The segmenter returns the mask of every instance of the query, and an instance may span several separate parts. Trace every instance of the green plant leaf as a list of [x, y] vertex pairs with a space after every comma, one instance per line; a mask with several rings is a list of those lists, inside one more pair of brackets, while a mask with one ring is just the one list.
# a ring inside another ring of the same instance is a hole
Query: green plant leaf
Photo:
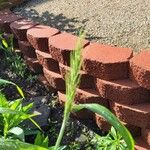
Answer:
[[0, 91], [0, 107], [8, 107], [8, 102], [5, 96], [6, 95], [3, 95]]
[[10, 84], [16, 86], [17, 89], [19, 93], [22, 97], [23, 98], [25, 98], [24, 94], [22, 90], [19, 86], [14, 83], [13, 82], [2, 79], [0, 79], [0, 85], [3, 84]]
[[6, 49], [9, 47], [7, 41], [4, 39], [2, 39], [2, 43]]
[[13, 134], [16, 136], [16, 137], [22, 141], [26, 140], [25, 139], [25, 137], [23, 129], [22, 129], [19, 127], [14, 127], [7, 132]]
[[28, 113], [31, 108], [33, 107], [33, 103], [31, 103], [25, 106], [23, 106], [23, 109], [22, 107], [23, 112]]
[[0, 107], [0, 114], [18, 114], [16, 115], [20, 114], [20, 115], [25, 113], [18, 111], [7, 108]]
[[30, 117], [29, 118], [29, 119], [38, 129], [42, 131], [41, 127]]
[[117, 135], [116, 131], [114, 127], [112, 127], [110, 133], [113, 137], [115, 139], [117, 139]]
[[22, 90], [19, 86], [16, 85], [16, 87], [19, 93], [22, 97], [23, 98], [25, 98], [24, 94]]
[[34, 145], [38, 145], [42, 147], [48, 148], [49, 141], [48, 136], [46, 137], [40, 132], [39, 131], [35, 139]]
[[134, 150], [134, 141], [132, 136], [125, 126], [120, 122], [114, 114], [112, 114], [112, 112], [103, 106], [102, 106], [98, 104], [81, 104], [77, 105], [74, 105], [73, 107], [73, 111], [78, 111], [84, 108], [88, 109], [89, 110], [102, 116], [106, 120], [118, 131], [120, 132], [118, 133], [122, 136], [126, 143], [129, 149], [130, 150]]
[[19, 110], [17, 109], [20, 105], [21, 107], [22, 101], [22, 99], [19, 99], [15, 100], [9, 103], [10, 107], [9, 108], [13, 110]]
[[[19, 141], [20, 140], [7, 139], [5, 140], [4, 138], [0, 138], [0, 150], [54, 150], [54, 146], [48, 147], [50, 148], [45, 148], [40, 146], [27, 143]], [[67, 147], [65, 146], [61, 146], [61, 147], [56, 150], [63, 150]]]
[[0, 149], [3, 150], [47, 150], [49, 149], [45, 148], [35, 145], [19, 141], [20, 140], [5, 139], [7, 140], [0, 138]]

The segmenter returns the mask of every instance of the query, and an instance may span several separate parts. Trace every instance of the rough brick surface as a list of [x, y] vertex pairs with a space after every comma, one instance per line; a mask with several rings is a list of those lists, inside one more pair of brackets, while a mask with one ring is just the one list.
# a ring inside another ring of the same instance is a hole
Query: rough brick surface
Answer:
[[[111, 125], [101, 116], [97, 114], [95, 114], [95, 120], [97, 125], [102, 131], [107, 132], [111, 129]], [[141, 135], [141, 128], [136, 126], [135, 126], [125, 123], [121, 122], [128, 128], [128, 130], [131, 132], [132, 136], [136, 137]]]
[[48, 53], [36, 50], [36, 52], [37, 58], [40, 64], [45, 68], [51, 71], [57, 72], [61, 72], [59, 70], [59, 64], [56, 60], [52, 59], [52, 56]]
[[42, 67], [39, 63], [37, 59], [33, 58], [26, 57], [24, 56], [25, 61], [29, 69], [35, 73], [38, 74], [42, 73]]
[[129, 62], [128, 61], [132, 56], [132, 50], [127, 48], [121, 48], [106, 46], [95, 43], [93, 44], [91, 44], [84, 49], [83, 52], [83, 60], [84, 64], [83, 67], [86, 72], [98, 78], [104, 79], [107, 80], [123, 79], [128, 77], [129, 66]]
[[130, 61], [131, 72], [132, 76], [137, 82], [140, 86], [144, 87], [150, 90], [150, 51], [143, 51], [133, 57]]
[[[89, 88], [94, 89], [95, 88], [94, 79], [93, 77], [85, 73], [84, 71], [80, 71], [81, 78], [79, 88], [83, 89], [82, 88], [88, 89]], [[60, 63], [59, 62], [59, 66], [61, 74], [64, 80], [65, 78], [66, 73], [70, 71], [70, 67], [64, 65]]]
[[44, 75], [46, 78], [50, 85], [51, 86], [57, 90], [60, 91], [65, 91], [65, 83], [60, 74], [49, 70], [45, 68], [43, 68]]
[[95, 103], [100, 104], [106, 107], [109, 107], [108, 102], [108, 100], [103, 98], [99, 96], [97, 92], [95, 90], [87, 89], [81, 89], [77, 88], [76, 92], [75, 101], [78, 103]]
[[[80, 111], [75, 113], [72, 113], [73, 116], [79, 119], [93, 119], [93, 113], [87, 110], [84, 109]], [[60, 104], [64, 105], [66, 101], [66, 95], [63, 93], [59, 91], [58, 93], [58, 97]]]
[[29, 42], [25, 41], [18, 41], [19, 47], [19, 48], [23, 54], [23, 55], [28, 57], [31, 58], [36, 58], [36, 55], [35, 50], [31, 45]]
[[48, 26], [41, 25], [37, 25], [27, 31], [27, 37], [29, 41], [33, 46], [36, 49], [42, 51], [48, 51], [48, 39], [52, 36], [60, 32], [58, 31], [60, 30], [58, 30], [54, 28], [52, 28]]
[[[64, 33], [59, 34], [50, 38], [49, 39], [49, 50], [53, 58], [61, 63], [65, 65], [69, 65], [70, 63], [70, 52], [76, 48], [77, 40], [78, 42], [78, 37], [68, 33], [64, 32]], [[89, 42], [85, 40], [84, 40], [82, 44], [82, 47], [85, 47]]]
[[0, 16], [0, 31], [2, 32], [11, 33], [10, 25], [11, 23], [20, 19], [22, 19], [22, 17], [12, 14], [8, 14]]
[[139, 85], [132, 81], [128, 79], [121, 80], [109, 81], [98, 79], [96, 79], [96, 84], [97, 90], [101, 96], [110, 100], [124, 104], [136, 104], [144, 102], [148, 102], [150, 99], [150, 92], [147, 90], [139, 86]]
[[150, 127], [150, 103], [147, 103], [135, 105], [130, 106], [126, 105], [119, 104], [115, 102], [111, 102], [111, 107], [114, 112], [119, 119], [124, 122], [126, 122], [133, 125], [144, 128], [146, 128]]
[[10, 27], [17, 38], [19, 40], [23, 41], [27, 41], [27, 35], [26, 34], [28, 29], [29, 29], [36, 25], [37, 24], [32, 21], [24, 19], [20, 19], [22, 20], [18, 20], [10, 24]]
[[[88, 89], [84, 90], [86, 89], [83, 90], [81, 89], [77, 89], [75, 98], [74, 102], [77, 104], [91, 103], [95, 103], [100, 104], [106, 107], [108, 107], [108, 100], [103, 98], [98, 95], [97, 95], [96, 91]], [[91, 112], [87, 110], [83, 110], [77, 113], [74, 113], [74, 114], [77, 118], [86, 119], [90, 118], [92, 119], [94, 118], [94, 114]], [[64, 93], [60, 92], [58, 92], [60, 104], [61, 102], [62, 104], [65, 103], [66, 99], [66, 97]]]
[[150, 126], [149, 128], [145, 129], [147, 128], [143, 128], [142, 131], [142, 137], [145, 142], [150, 146]]
[[145, 143], [142, 138], [138, 137], [140, 138], [136, 138], [135, 141], [136, 146], [135, 144], [135, 150], [150, 150], [150, 146]]

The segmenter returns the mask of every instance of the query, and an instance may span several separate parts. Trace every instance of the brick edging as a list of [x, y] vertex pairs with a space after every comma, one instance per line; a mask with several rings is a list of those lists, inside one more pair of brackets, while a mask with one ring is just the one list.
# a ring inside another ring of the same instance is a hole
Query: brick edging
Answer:
[[[150, 51], [143, 51], [140, 53], [133, 56], [133, 51], [128, 48], [113, 47], [108, 45], [104, 45], [85, 40], [83, 43], [84, 47], [82, 51], [83, 60], [83, 64], [81, 72], [82, 78], [81, 84], [76, 96], [76, 102], [81, 103], [96, 102], [107, 107], [114, 112], [119, 119], [125, 123], [133, 127], [140, 128], [137, 132], [142, 135], [142, 138], [149, 147], [150, 145], [150, 92]], [[78, 37], [69, 33], [58, 31], [60, 30], [47, 26], [38, 24], [16, 15], [8, 10], [0, 11], [0, 30], [8, 34], [13, 33], [17, 42], [19, 43], [19, 47], [26, 62], [30, 69], [36, 73], [40, 74], [39, 80], [48, 87], [49, 87], [55, 91], [59, 91], [60, 101], [66, 101], [62, 98], [65, 91], [65, 85], [64, 78], [65, 74], [69, 69], [69, 61], [70, 53], [74, 50]], [[96, 114], [93, 114], [92, 117], [94, 121], [96, 115], [96, 121], [100, 128], [103, 124], [107, 130], [107, 123], [102, 119], [98, 118]], [[75, 115], [84, 118], [88, 119], [87, 111], [85, 109], [82, 113], [82, 115], [79, 113]]]

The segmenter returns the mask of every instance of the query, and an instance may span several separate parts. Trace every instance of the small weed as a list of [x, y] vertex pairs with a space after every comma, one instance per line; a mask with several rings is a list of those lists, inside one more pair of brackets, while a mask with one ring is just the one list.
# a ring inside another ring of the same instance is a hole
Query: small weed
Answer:
[[5, 59], [4, 61], [6, 65], [7, 66], [9, 67], [12, 72], [13, 72], [18, 76], [23, 78], [25, 75], [27, 67], [26, 66], [23, 59], [20, 57], [22, 56], [20, 56], [14, 52], [13, 43], [13, 36], [11, 35], [5, 39], [4, 34], [0, 34], [0, 49], [3, 50], [4, 56], [5, 54]]

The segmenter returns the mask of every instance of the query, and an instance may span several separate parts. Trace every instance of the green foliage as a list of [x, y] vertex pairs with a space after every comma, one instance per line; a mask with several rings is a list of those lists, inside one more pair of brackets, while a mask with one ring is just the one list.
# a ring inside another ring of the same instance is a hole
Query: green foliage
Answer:
[[7, 39], [7, 40], [5, 39], [3, 34], [0, 34], [0, 49], [2, 49], [5, 55], [5, 62], [8, 67], [9, 65], [10, 70], [16, 74], [17, 76], [24, 77], [25, 75], [25, 73], [27, 68], [25, 64], [23, 58], [22, 60], [21, 56], [17, 55], [14, 51], [13, 44], [13, 35], [10, 35]]
[[[31, 103], [25, 106], [22, 106], [22, 99], [15, 100], [10, 102], [6, 99], [2, 93], [0, 93], [0, 110], [1, 110], [0, 112], [2, 116], [3, 128], [3, 134], [5, 138], [7, 137], [9, 133], [15, 133], [13, 132], [17, 131], [15, 127], [16, 127], [22, 122], [27, 119], [29, 119], [33, 122], [31, 119], [32, 117], [38, 115], [36, 114], [29, 114], [29, 110], [32, 108], [33, 104]], [[16, 135], [20, 135], [21, 134], [16, 133]], [[17, 137], [21, 138], [19, 136]], [[36, 123], [35, 125], [37, 125]], [[2, 127], [1, 128], [2, 130]], [[23, 136], [23, 133], [22, 134]]]
[[120, 133], [116, 131], [115, 128], [112, 127], [110, 132], [105, 136], [98, 136], [100, 135], [95, 136], [95, 137], [92, 141], [95, 145], [95, 150], [128, 150], [127, 144], [125, 142], [122, 138], [123, 137], [119, 134]]
[[98, 104], [80, 104], [78, 105], [74, 105], [74, 110], [77, 111], [78, 111], [85, 108], [90, 110], [91, 111], [100, 115], [106, 119], [104, 120], [106, 120], [112, 125], [113, 125], [116, 130], [119, 131], [120, 134], [124, 139], [128, 146], [129, 150], [135, 149], [134, 148], [134, 141], [131, 134], [130, 133], [127, 129], [118, 119], [117, 117], [116, 119], [116, 116], [110, 112], [111, 111], [106, 108]]
[[48, 148], [49, 141], [48, 136], [46, 137], [41, 133], [39, 132], [36, 137], [34, 144], [34, 145], [38, 145], [45, 148]]

